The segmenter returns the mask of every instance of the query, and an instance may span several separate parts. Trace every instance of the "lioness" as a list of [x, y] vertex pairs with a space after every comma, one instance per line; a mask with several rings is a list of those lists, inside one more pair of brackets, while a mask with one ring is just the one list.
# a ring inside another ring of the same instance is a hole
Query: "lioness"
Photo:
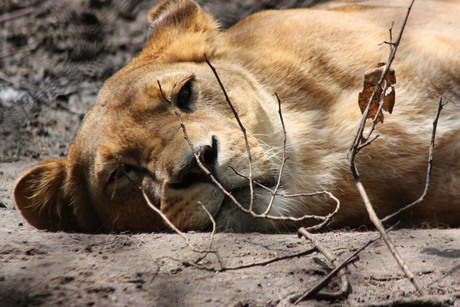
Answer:
[[[389, 28], [399, 29], [407, 11], [408, 1], [395, 1], [356, 3], [343, 1], [320, 8], [260, 12], [248, 17], [226, 31], [220, 31], [216, 21], [191, 0], [164, 0], [149, 12], [149, 36], [144, 50], [126, 66], [106, 81], [95, 104], [86, 115], [68, 151], [68, 158], [46, 160], [27, 171], [17, 182], [14, 192], [16, 204], [28, 222], [40, 229], [90, 232], [131, 231], [159, 231], [167, 229], [166, 224], [147, 204], [140, 189], [180, 230], [207, 230], [212, 221], [202, 206], [213, 216], [220, 231], [291, 231], [312, 221], [289, 222], [255, 218], [239, 209], [204, 172], [197, 162], [174, 110], [178, 112], [198, 158], [223, 186], [247, 207], [250, 202], [248, 155], [243, 134], [210, 67], [205, 61], [205, 54], [215, 68], [245, 129], [252, 159], [252, 176], [255, 181], [271, 188], [275, 187], [282, 163], [284, 135], [275, 94], [280, 98], [286, 133], [286, 159], [278, 193], [285, 194], [328, 190], [341, 200], [341, 207], [331, 225], [356, 227], [370, 223], [351, 175], [347, 154], [361, 117], [357, 103], [365, 71], [387, 60], [388, 52]], [[393, 66], [397, 76], [395, 109], [376, 130], [380, 137], [358, 155], [357, 164], [363, 183], [380, 218], [418, 198], [424, 188], [432, 123], [440, 97], [449, 102], [442, 114], [437, 130], [434, 167], [429, 195], [403, 219], [412, 225], [425, 222], [455, 226], [460, 222], [460, 4], [447, 1], [417, 1], [414, 6]], [[275, 216], [326, 215], [334, 210], [336, 203], [327, 197], [284, 198], [277, 195], [269, 214]], [[265, 210], [272, 196], [271, 192], [255, 184], [253, 210], [259, 214]]]

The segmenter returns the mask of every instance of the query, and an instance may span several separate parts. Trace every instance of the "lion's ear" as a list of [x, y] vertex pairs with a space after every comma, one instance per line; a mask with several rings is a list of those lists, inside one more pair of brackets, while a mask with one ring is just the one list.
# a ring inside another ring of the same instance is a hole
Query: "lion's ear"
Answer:
[[218, 24], [211, 16], [207, 14], [200, 8], [198, 4], [191, 0], [165, 0], [160, 3], [151, 10], [148, 17], [150, 24], [148, 40], [144, 49], [140, 54], [140, 58], [149, 58], [154, 59], [158, 62], [173, 62], [188, 61], [199, 62], [204, 60], [204, 53], [210, 58], [216, 54], [217, 50], [219, 33]]
[[65, 186], [67, 175], [67, 161], [59, 159], [46, 160], [30, 169], [18, 180], [14, 189], [14, 196], [16, 204], [19, 209], [28, 222], [37, 228], [55, 231], [63, 230], [68, 231], [73, 231], [77, 230], [76, 219], [72, 216], [71, 199], [66, 190]]

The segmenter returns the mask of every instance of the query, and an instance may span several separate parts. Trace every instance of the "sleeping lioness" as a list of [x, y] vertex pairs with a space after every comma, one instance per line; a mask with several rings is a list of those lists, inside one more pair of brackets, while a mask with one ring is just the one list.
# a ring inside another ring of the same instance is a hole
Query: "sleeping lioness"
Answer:
[[[272, 189], [279, 178], [284, 152], [286, 159], [278, 194], [290, 194], [328, 190], [340, 200], [342, 206], [330, 225], [334, 227], [357, 227], [370, 223], [354, 183], [347, 154], [361, 117], [358, 100], [366, 71], [387, 60], [388, 52], [389, 28], [399, 30], [407, 10], [408, 1], [352, 3], [344, 1], [318, 8], [260, 12], [248, 17], [226, 31], [220, 31], [216, 21], [191, 0], [165, 0], [149, 12], [149, 36], [144, 50], [126, 66], [106, 81], [95, 104], [86, 115], [68, 151], [68, 158], [46, 160], [27, 171], [18, 181], [14, 191], [15, 201], [24, 216], [31, 224], [40, 229], [90, 232], [131, 231], [160, 231], [168, 229], [162, 218], [148, 206], [142, 192], [180, 230], [208, 230], [211, 226], [211, 215], [221, 231], [291, 231], [300, 226], [312, 224], [311, 220], [295, 222], [254, 218], [237, 207], [209, 177], [197, 162], [196, 157], [229, 192], [247, 208], [250, 202], [248, 151], [243, 133], [210, 66], [205, 61], [205, 55], [215, 68], [246, 132], [252, 160], [252, 179]], [[401, 217], [409, 225], [426, 224], [458, 226], [460, 216], [460, 4], [448, 1], [417, 1], [412, 10], [393, 68], [396, 73], [396, 103], [392, 115], [385, 115], [385, 123], [377, 126], [378, 138], [357, 155], [357, 167], [379, 217], [384, 217], [418, 198], [424, 189], [432, 124], [440, 97], [447, 102], [437, 128], [434, 164], [429, 193], [423, 202]], [[327, 215], [335, 209], [336, 202], [324, 196], [287, 198], [277, 195], [268, 214], [275, 216]], [[264, 213], [272, 195], [270, 191], [254, 183], [253, 212]], [[280, 98], [286, 134], [286, 149], [283, 150], [284, 134], [275, 93]], [[193, 150], [187, 141], [175, 109], [183, 123]]]

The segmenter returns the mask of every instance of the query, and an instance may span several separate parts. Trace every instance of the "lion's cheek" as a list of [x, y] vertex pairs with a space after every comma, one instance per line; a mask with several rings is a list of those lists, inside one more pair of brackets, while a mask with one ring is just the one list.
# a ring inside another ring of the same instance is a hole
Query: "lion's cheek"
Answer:
[[208, 183], [199, 183], [185, 189], [181, 189], [165, 188], [161, 203], [161, 210], [174, 225], [183, 231], [192, 230], [203, 230], [207, 228], [211, 225], [211, 220], [210, 215], [214, 218], [219, 210], [224, 198], [224, 194], [215, 185]]

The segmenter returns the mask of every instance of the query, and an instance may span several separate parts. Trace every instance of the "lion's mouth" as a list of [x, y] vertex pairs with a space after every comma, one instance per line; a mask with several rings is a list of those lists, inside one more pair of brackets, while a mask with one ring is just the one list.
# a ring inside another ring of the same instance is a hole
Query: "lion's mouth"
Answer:
[[[249, 181], [244, 185], [232, 189], [227, 191], [231, 196], [225, 195], [220, 208], [227, 206], [244, 207], [242, 208], [248, 209], [250, 205], [251, 199], [251, 191]], [[254, 196], [259, 195], [265, 192], [271, 194], [270, 189], [272, 192], [275, 188], [277, 180], [273, 176], [270, 180], [266, 180], [260, 181], [254, 180], [253, 185], [253, 190]], [[236, 199], [238, 203], [234, 203]]]
[[177, 175], [176, 182], [170, 183], [169, 186], [174, 189], [185, 189], [197, 183], [213, 183], [213, 181], [209, 174], [216, 178], [216, 165], [218, 158], [218, 142], [216, 136], [212, 136], [211, 145], [200, 145], [195, 148], [196, 152], [189, 151], [184, 159], [187, 161], [180, 170]]
[[200, 183], [212, 183], [212, 179], [206, 174], [202, 171], [198, 171], [194, 172], [190, 172], [183, 176], [181, 181], [178, 183], [170, 183], [169, 186], [174, 189], [185, 189], [190, 187], [195, 184]]
[[[218, 211], [213, 216], [216, 226], [216, 231], [237, 232], [245, 232], [250, 230], [245, 225], [251, 225], [257, 228], [253, 217], [248, 211], [251, 203], [251, 195], [249, 185], [245, 185], [245, 186], [233, 189], [229, 192], [232, 197], [225, 195], [225, 196], [220, 204]], [[261, 204], [259, 202], [266, 198], [261, 196], [265, 193], [270, 193], [269, 191], [254, 183], [254, 207], [252, 211], [256, 214], [261, 213], [259, 208]], [[274, 185], [272, 181], [264, 181], [263, 185], [269, 189], [273, 189]], [[213, 231], [213, 223], [209, 223], [203, 231]]]

